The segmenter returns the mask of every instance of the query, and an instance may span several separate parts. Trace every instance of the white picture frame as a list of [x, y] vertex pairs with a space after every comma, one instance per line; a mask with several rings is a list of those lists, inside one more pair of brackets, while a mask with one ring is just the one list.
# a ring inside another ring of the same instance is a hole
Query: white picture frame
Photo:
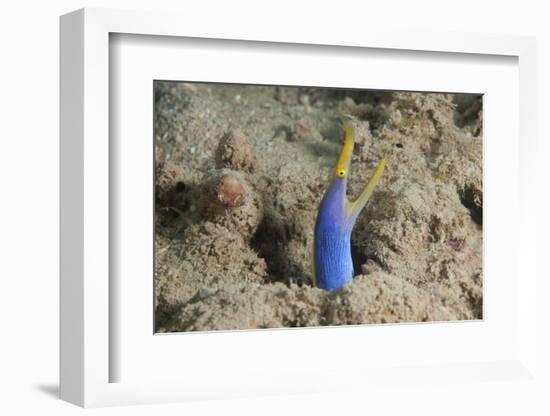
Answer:
[[[420, 360], [415, 365], [412, 378], [429, 384], [437, 381], [532, 380], [536, 375], [535, 231], [534, 185], [529, 174], [532, 164], [535, 140], [535, 42], [533, 38], [504, 35], [385, 31], [373, 28], [341, 31], [310, 30], [305, 34], [269, 25], [242, 27], [237, 34], [231, 22], [220, 21], [208, 27], [189, 19], [182, 25], [182, 17], [176, 14], [92, 9], [83, 9], [61, 17], [61, 340], [61, 398], [82, 407], [192, 400], [200, 398], [225, 398], [275, 394], [291, 394], [360, 389], [366, 385], [393, 384], [396, 377], [404, 383], [411, 382], [411, 369], [379, 368], [326, 368], [321, 371], [333, 382], [319, 383], [319, 372], [294, 372], [285, 367], [279, 372], [247, 379], [230, 372], [191, 377], [176, 380], [113, 382], [112, 368], [120, 358], [112, 347], [113, 332], [111, 311], [116, 310], [109, 278], [113, 265], [109, 250], [112, 221], [109, 202], [110, 174], [114, 170], [109, 152], [109, 122], [110, 76], [109, 68], [110, 34], [120, 34], [278, 43], [283, 50], [286, 44], [319, 45], [390, 50], [426, 51], [444, 54], [497, 55], [517, 58], [519, 70], [519, 172], [517, 244], [512, 248], [524, 273], [519, 281], [513, 319], [517, 322], [516, 345], [496, 360], [482, 360], [461, 363], [443, 362], [436, 364]], [[279, 331], [279, 337], [299, 337], [302, 332]], [[255, 342], [252, 335], [241, 333], [242, 342]], [[308, 337], [316, 337], [319, 332], [306, 331]]]

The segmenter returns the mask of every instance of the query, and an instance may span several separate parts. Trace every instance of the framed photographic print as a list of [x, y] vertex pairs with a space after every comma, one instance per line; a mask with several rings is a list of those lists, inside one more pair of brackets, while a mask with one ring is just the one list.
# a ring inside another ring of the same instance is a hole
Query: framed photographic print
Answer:
[[534, 39], [474, 34], [389, 33], [372, 29], [340, 34], [312, 30], [306, 37], [267, 26], [237, 35], [223, 24], [209, 30], [198, 24], [182, 26], [173, 14], [86, 9], [61, 17], [61, 397], [82, 407], [275, 394], [316, 393], [412, 382], [511, 380], [528, 380], [534, 370], [535, 322], [532, 218], [527, 214], [533, 191], [527, 174], [534, 136]]
[[[155, 332], [175, 332], [273, 328], [482, 319], [482, 94], [459, 94], [165, 81], [156, 79], [153, 86], [155, 101]], [[346, 188], [355, 189], [356, 197], [348, 198]]]

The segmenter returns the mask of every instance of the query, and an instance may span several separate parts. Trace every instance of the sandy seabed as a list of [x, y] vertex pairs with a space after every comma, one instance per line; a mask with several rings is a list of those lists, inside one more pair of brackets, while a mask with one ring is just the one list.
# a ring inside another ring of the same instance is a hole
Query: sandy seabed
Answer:
[[[155, 319], [157, 332], [216, 330], [482, 319], [482, 98], [476, 95], [346, 90], [332, 89], [155, 82], [156, 231], [155, 236]], [[318, 208], [340, 150], [343, 136], [338, 120], [344, 117], [351, 119], [357, 135], [348, 183], [348, 196], [357, 196], [382, 157], [388, 158], [386, 169], [371, 199], [359, 217], [352, 235], [352, 255], [357, 276], [342, 288], [331, 293], [311, 286], [313, 231]]]

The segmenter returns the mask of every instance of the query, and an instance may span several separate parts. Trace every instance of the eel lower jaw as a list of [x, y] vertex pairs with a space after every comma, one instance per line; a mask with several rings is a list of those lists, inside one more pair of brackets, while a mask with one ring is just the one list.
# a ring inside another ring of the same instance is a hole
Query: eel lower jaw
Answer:
[[354, 216], [356, 217], [365, 206], [372, 195], [374, 189], [379, 182], [386, 165], [387, 159], [383, 158], [379, 163], [373, 175], [369, 181], [363, 189], [358, 197], [354, 200], [347, 203], [347, 209], [348, 215]]

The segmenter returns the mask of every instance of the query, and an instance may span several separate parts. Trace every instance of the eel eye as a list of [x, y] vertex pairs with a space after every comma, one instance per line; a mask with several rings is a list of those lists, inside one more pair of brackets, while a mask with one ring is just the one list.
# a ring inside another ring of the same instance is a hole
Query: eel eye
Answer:
[[344, 177], [346, 172], [344, 172], [346, 171], [342, 169], [338, 171], [338, 176], [340, 177]]

